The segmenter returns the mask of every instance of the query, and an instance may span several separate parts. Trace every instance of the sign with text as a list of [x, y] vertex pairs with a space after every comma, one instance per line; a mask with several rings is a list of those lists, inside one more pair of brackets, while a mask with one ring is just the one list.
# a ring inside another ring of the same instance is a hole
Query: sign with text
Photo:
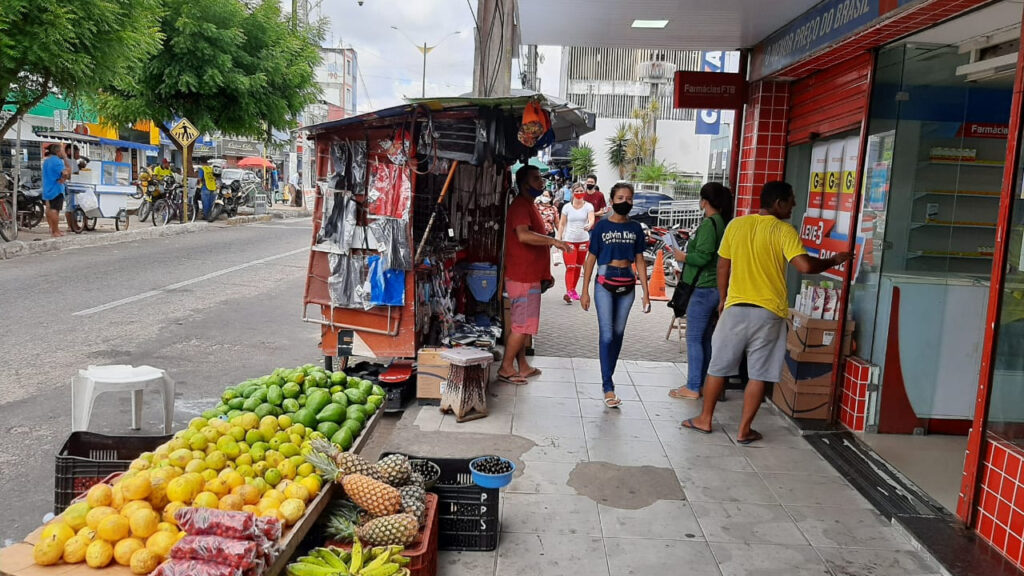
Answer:
[[1009, 124], [973, 122], [968, 122], [961, 125], [956, 135], [958, 137], [979, 138], [988, 139], [1007, 139], [1009, 135]]
[[706, 72], [694, 71], [677, 71], [674, 80], [674, 107], [679, 108], [740, 110], [744, 106], [745, 82], [742, 76], [737, 73]]
[[[715, 109], [703, 109], [697, 111], [696, 118], [695, 134], [700, 135], [718, 135], [720, 128], [721, 110]], [[720, 73], [724, 71], [724, 67], [725, 51], [706, 51], [701, 53], [701, 71], [707, 72]]]

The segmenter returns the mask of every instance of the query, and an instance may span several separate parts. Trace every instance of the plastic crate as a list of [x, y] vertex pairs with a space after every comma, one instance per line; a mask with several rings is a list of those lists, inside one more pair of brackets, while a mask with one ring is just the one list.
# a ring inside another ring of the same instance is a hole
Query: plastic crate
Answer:
[[131, 461], [144, 452], [153, 450], [161, 444], [171, 439], [172, 435], [150, 436], [111, 436], [77, 430], [70, 435], [55, 458], [55, 476], [54, 513], [59, 514], [68, 507], [73, 499], [111, 474], [128, 470]]
[[383, 412], [388, 413], [399, 412], [404, 411], [404, 407], [412, 400], [415, 395], [415, 378], [413, 377], [401, 383], [390, 384], [380, 383], [386, 392], [386, 396], [383, 408]]
[[[410, 563], [406, 566], [410, 571], [410, 576], [435, 576], [437, 572], [439, 527], [438, 518], [438, 495], [428, 492], [426, 499], [425, 523], [421, 528], [419, 534], [412, 544], [403, 551], [402, 555], [410, 559]], [[352, 544], [333, 541], [327, 541], [325, 545], [350, 550]]]
[[407, 455], [410, 459], [425, 459], [436, 463], [441, 469], [438, 484], [430, 490], [438, 496], [438, 522], [439, 526], [438, 549], [448, 551], [491, 551], [497, 548], [500, 525], [499, 512], [500, 490], [481, 488], [472, 482], [469, 464], [475, 458], [461, 459], [437, 458]]

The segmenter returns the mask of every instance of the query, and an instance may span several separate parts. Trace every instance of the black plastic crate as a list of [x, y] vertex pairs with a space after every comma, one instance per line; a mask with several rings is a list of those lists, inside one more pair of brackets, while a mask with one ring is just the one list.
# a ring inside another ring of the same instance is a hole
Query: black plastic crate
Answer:
[[171, 439], [172, 435], [150, 436], [111, 436], [77, 430], [70, 435], [55, 458], [55, 476], [54, 513], [59, 514], [68, 507], [73, 499], [112, 473], [126, 471], [132, 461], [144, 452], [153, 450], [163, 443]]
[[[473, 459], [458, 459], [426, 457], [407, 455], [411, 459], [422, 459], [432, 461], [440, 467], [440, 476], [437, 484], [430, 491], [438, 494], [439, 550], [456, 551], [491, 551], [497, 548], [500, 528], [499, 507], [500, 490], [481, 488], [472, 482], [469, 464]], [[458, 485], [442, 485], [456, 482]]]

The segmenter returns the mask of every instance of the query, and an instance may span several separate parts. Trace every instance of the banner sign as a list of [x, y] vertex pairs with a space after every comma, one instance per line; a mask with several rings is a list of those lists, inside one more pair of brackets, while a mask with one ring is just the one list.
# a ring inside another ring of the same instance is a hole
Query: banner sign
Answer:
[[741, 75], [737, 73], [704, 72], [696, 71], [676, 71], [674, 81], [674, 108], [717, 109], [741, 110], [744, 104], [745, 90], [745, 81]]
[[[695, 134], [700, 135], [718, 135], [720, 127], [721, 110], [715, 109], [703, 109], [697, 111], [696, 120]], [[706, 51], [701, 53], [701, 61], [700, 70], [704, 72], [720, 73], [724, 71], [724, 67], [725, 51]]]
[[825, 47], [866, 28], [882, 16], [899, 8], [923, 0], [824, 0], [769, 36], [755, 47], [752, 56], [751, 79], [759, 79], [779, 71], [799, 61]]
[[992, 139], [1007, 139], [1009, 135], [1009, 124], [992, 123], [968, 122], [961, 125], [955, 137], [961, 137]]

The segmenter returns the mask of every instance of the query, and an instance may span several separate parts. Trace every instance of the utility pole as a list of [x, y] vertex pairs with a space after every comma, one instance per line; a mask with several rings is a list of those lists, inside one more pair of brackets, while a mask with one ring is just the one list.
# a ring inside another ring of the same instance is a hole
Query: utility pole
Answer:
[[528, 45], [525, 62], [523, 64], [523, 70], [521, 82], [524, 89], [540, 92], [540, 84], [538, 76], [538, 51], [536, 45]]
[[487, 97], [506, 96], [510, 95], [513, 50], [518, 50], [515, 17], [516, 0], [478, 0], [475, 16], [476, 20], [473, 95], [477, 97]]

